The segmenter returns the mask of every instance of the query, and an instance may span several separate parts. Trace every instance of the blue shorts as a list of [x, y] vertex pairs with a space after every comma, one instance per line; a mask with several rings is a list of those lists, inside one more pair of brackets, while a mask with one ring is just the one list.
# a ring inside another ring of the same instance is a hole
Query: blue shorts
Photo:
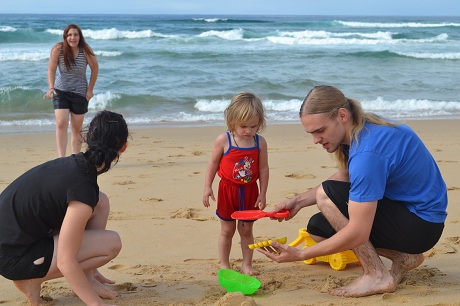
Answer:
[[72, 92], [63, 91], [55, 89], [56, 93], [53, 97], [53, 103], [54, 109], [69, 109], [71, 113], [78, 114], [84, 114], [88, 112], [88, 102], [85, 97]]
[[[0, 253], [0, 275], [10, 280], [21, 280], [39, 278], [45, 277], [49, 270], [52, 261], [54, 249], [54, 241], [53, 237], [48, 237], [50, 238], [43, 239], [30, 246], [21, 256], [9, 256]], [[44, 262], [40, 264], [34, 264], [34, 261], [41, 258], [44, 258]]]
[[[370, 240], [374, 247], [399, 251], [404, 253], [413, 254], [419, 254], [427, 251], [433, 247], [439, 240], [443, 231], [444, 223], [433, 223], [422, 219], [413, 213], [401, 202], [388, 199], [384, 198], [378, 201], [377, 208], [370, 236]], [[326, 194], [346, 218], [349, 218], [348, 211], [348, 201], [350, 187], [350, 183], [330, 180], [323, 182], [322, 186]], [[326, 238], [332, 237], [336, 232], [321, 212], [312, 216], [307, 226], [307, 230], [310, 234]]]

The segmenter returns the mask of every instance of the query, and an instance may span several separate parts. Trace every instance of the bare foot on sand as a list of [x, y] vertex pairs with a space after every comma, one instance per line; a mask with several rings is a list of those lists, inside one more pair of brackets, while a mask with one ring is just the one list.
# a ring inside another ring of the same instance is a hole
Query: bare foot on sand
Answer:
[[394, 292], [396, 288], [393, 278], [389, 272], [378, 276], [372, 276], [366, 274], [358, 278], [348, 285], [343, 287], [337, 288], [330, 290], [330, 294], [338, 296], [353, 297], [359, 297], [382, 293], [387, 293]]
[[30, 306], [39, 306], [50, 305], [51, 303], [45, 300], [40, 297], [41, 282], [36, 280], [25, 280], [13, 281], [14, 285], [25, 295], [29, 302]]
[[260, 273], [260, 272], [252, 267], [253, 266], [243, 266], [242, 268], [242, 272], [247, 275], [253, 276], [261, 274]]
[[424, 254], [403, 254], [398, 257], [393, 259], [393, 263], [390, 272], [394, 280], [396, 286], [399, 284], [406, 273], [411, 270], [419, 266], [423, 263], [424, 259]]
[[115, 284], [115, 281], [113, 281], [109, 279], [104, 276], [96, 269], [93, 272], [93, 277], [98, 281], [103, 284]]
[[220, 269], [231, 269], [231, 266], [230, 265], [220, 264]]
[[99, 296], [103, 299], [116, 299], [119, 295], [117, 292], [112, 290], [108, 288], [104, 285], [99, 282], [99, 281], [95, 279], [91, 279], [90, 282], [90, 283], [92, 287]]

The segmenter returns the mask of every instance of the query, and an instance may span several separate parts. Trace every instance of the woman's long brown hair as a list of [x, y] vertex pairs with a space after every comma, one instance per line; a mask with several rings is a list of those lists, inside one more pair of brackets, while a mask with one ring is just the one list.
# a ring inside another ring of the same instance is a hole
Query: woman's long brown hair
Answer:
[[74, 24], [68, 24], [64, 30], [63, 35], [63, 42], [57, 44], [61, 44], [61, 52], [64, 58], [64, 62], [68, 70], [72, 70], [72, 66], [76, 65], [75, 64], [75, 61], [71, 48], [67, 42], [66, 38], [67, 38], [69, 30], [72, 29], [77, 29], [80, 38], [79, 41], [79, 45], [78, 43], [79, 50], [84, 50], [86, 56], [86, 54], [94, 55], [94, 53], [86, 42], [83, 35], [82, 31], [78, 25]]

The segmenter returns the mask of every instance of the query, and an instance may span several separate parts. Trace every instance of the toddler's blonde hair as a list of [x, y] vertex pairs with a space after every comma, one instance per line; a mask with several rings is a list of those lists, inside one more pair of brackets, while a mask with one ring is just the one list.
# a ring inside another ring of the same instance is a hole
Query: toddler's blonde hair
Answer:
[[237, 94], [233, 97], [229, 106], [225, 109], [224, 114], [228, 130], [231, 132], [235, 131], [237, 125], [243, 123], [247, 122], [254, 117], [259, 117], [258, 128], [258, 132], [261, 132], [265, 130], [266, 124], [265, 110], [263, 106], [262, 102], [255, 94], [248, 92], [242, 92]]

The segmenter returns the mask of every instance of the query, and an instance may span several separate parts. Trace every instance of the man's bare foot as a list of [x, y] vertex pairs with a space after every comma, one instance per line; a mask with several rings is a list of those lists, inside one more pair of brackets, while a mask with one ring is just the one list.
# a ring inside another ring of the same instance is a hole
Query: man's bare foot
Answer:
[[242, 272], [247, 275], [253, 276], [261, 274], [260, 273], [260, 272], [252, 267], [253, 266], [243, 266], [242, 268]]
[[424, 259], [424, 254], [407, 254], [403, 253], [403, 254], [397, 257], [398, 258], [393, 258], [393, 263], [390, 272], [394, 280], [394, 282], [397, 286], [399, 284], [406, 273], [411, 270], [419, 266], [423, 263]]
[[379, 277], [375, 277], [368, 275], [364, 275], [358, 278], [348, 285], [343, 287], [337, 288], [330, 290], [330, 294], [337, 296], [354, 297], [361, 297], [375, 294], [395, 292], [396, 286], [390, 273], [385, 273]]
[[30, 306], [37, 306], [50, 305], [51, 303], [45, 300], [40, 297], [41, 282], [36, 279], [32, 280], [23, 280], [13, 281], [14, 285], [25, 295], [29, 302]]

